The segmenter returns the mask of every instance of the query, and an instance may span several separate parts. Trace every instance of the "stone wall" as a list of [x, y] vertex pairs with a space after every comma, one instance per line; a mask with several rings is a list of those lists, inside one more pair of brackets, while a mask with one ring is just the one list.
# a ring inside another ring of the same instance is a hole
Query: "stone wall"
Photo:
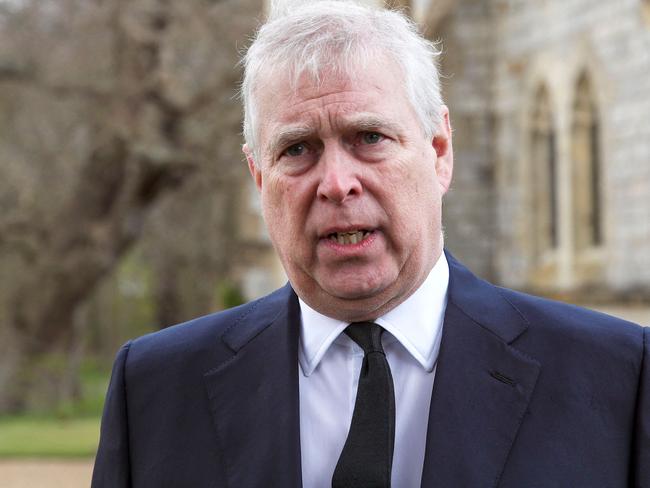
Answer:
[[[447, 248], [478, 274], [486, 278], [494, 278], [494, 269], [492, 257], [495, 253], [496, 229], [493, 145], [493, 121], [491, 103], [491, 92], [495, 53], [493, 48], [495, 33], [491, 27], [492, 7], [488, 2], [478, 2], [471, 0], [461, 0], [456, 3], [443, 18], [431, 14], [429, 18], [437, 18], [437, 25], [428, 25], [429, 37], [442, 43], [443, 53], [441, 67], [442, 74], [443, 96], [450, 110], [454, 149], [454, 178], [450, 192], [445, 196], [443, 218]], [[435, 3], [430, 8], [439, 8]]]
[[[496, 33], [493, 105], [497, 128], [495, 137], [496, 161], [497, 212], [499, 220], [499, 237], [495, 261], [500, 281], [508, 285], [562, 292], [590, 289], [617, 294], [650, 287], [650, 29], [641, 0], [623, 0], [619, 2], [603, 2], [599, 0], [554, 0], [538, 1], [511, 0], [494, 2], [499, 11], [492, 26]], [[531, 212], [529, 195], [532, 182], [526, 179], [530, 148], [527, 132], [536, 89], [543, 84], [549, 91], [557, 136], [559, 248], [550, 259], [552, 265], [550, 273], [539, 281], [535, 281], [535, 261], [528, 237]], [[600, 149], [602, 208], [604, 243], [597, 248], [579, 252], [575, 250], [576, 224], [572, 216], [573, 180], [574, 172], [571, 133], [573, 109], [579, 77], [586, 73], [591, 80], [600, 121]]]

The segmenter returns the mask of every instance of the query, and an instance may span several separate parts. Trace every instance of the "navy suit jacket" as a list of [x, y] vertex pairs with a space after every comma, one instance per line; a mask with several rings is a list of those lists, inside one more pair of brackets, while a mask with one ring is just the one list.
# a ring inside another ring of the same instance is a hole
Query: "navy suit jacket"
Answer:
[[[448, 301], [427, 429], [427, 440], [422, 486], [448, 488], [559, 488], [650, 487], [650, 330], [605, 315], [499, 288], [478, 279], [448, 254], [450, 277]], [[209, 488], [301, 487], [298, 382], [299, 304], [290, 285], [254, 302], [147, 335], [128, 343], [118, 352], [106, 401], [99, 448], [93, 475], [92, 488], [165, 487]]]

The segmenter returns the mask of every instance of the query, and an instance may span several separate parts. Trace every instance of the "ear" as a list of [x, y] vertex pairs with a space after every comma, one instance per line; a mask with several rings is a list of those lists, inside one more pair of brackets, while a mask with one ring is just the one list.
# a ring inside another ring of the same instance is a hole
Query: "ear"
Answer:
[[437, 131], [432, 140], [432, 144], [437, 156], [435, 165], [435, 169], [439, 184], [443, 195], [447, 192], [451, 184], [453, 171], [453, 157], [452, 134], [449, 117], [449, 111], [447, 106], [442, 106], [441, 115], [441, 121]]
[[253, 153], [250, 149], [246, 143], [242, 147], [242, 151], [243, 151], [247, 160], [249, 170], [252, 176], [259, 191], [261, 191], [262, 185], [262, 175], [260, 170], [256, 164], [253, 157]]

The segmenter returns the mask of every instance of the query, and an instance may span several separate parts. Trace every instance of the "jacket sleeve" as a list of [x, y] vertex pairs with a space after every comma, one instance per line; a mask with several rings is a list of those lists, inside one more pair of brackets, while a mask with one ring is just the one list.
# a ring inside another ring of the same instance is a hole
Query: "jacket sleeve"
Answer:
[[114, 362], [111, 379], [106, 397], [102, 419], [99, 445], [93, 472], [91, 488], [131, 488], [128, 419], [126, 403], [125, 366], [129, 351], [130, 343], [126, 343], [119, 351]]
[[633, 486], [640, 488], [650, 488], [650, 326], [643, 329], [643, 354], [636, 410], [635, 437], [635, 482]]

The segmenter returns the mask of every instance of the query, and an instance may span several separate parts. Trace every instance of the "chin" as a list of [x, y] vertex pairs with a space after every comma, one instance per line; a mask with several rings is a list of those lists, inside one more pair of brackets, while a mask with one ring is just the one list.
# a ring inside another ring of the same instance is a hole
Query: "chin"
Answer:
[[329, 287], [323, 287], [324, 290], [333, 297], [343, 300], [359, 300], [370, 299], [382, 293], [387, 288], [383, 284], [379, 285], [373, 285], [367, 282], [361, 283], [352, 283], [345, 286], [340, 286], [340, 285]]
[[327, 293], [334, 297], [345, 300], [359, 300], [371, 298], [380, 294], [386, 290], [397, 278], [397, 273], [391, 273], [381, 272], [378, 265], [371, 271], [358, 267], [351, 267], [344, 271], [339, 269], [338, 272], [325, 275], [326, 280], [318, 280], [322, 289]]

